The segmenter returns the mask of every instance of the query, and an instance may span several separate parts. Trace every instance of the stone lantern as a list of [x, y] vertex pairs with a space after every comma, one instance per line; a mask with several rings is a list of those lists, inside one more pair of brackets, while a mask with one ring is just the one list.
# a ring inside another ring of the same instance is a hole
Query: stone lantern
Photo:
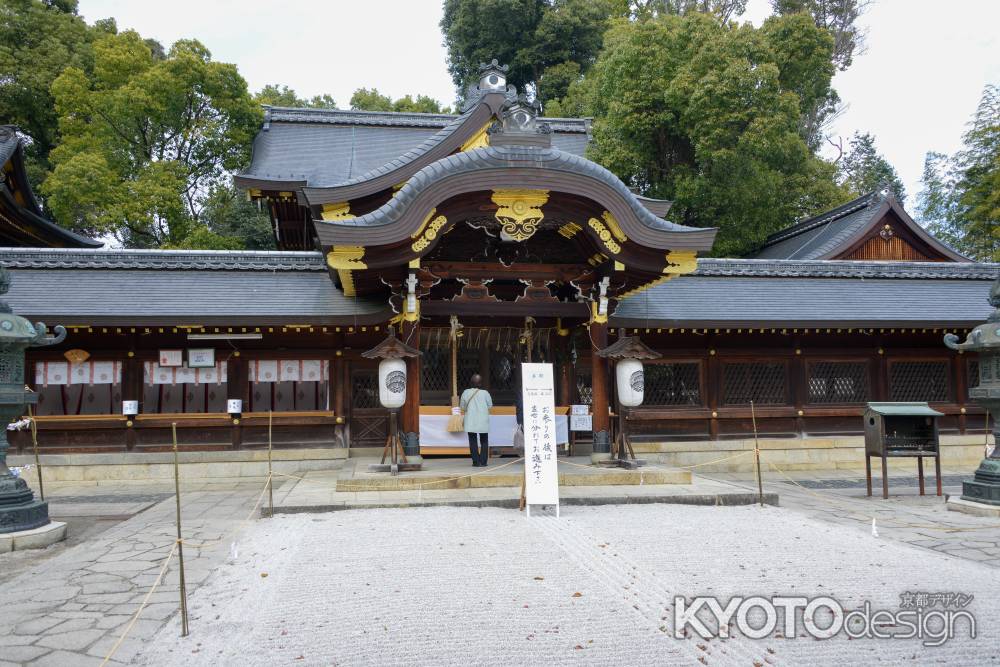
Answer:
[[[57, 344], [66, 338], [66, 331], [62, 326], [55, 327], [56, 337], [48, 338], [46, 326], [41, 323], [33, 324], [26, 319], [14, 314], [5, 301], [0, 300], [0, 419], [5, 426], [23, 415], [27, 405], [37, 402], [37, 396], [25, 387], [25, 348]], [[39, 528], [50, 523], [47, 503], [35, 499], [25, 480], [14, 475], [7, 466], [6, 460], [8, 448], [7, 431], [5, 427], [0, 432], [0, 536]], [[8, 293], [10, 281], [9, 273], [0, 266], [0, 295]]]
[[[1000, 379], [1000, 278], [992, 285], [988, 300], [995, 310], [988, 318], [987, 322], [976, 327], [968, 336], [965, 342], [959, 343], [958, 337], [953, 334], [947, 334], [944, 339], [945, 345], [954, 350], [975, 352], [979, 353], [979, 385], [969, 390], [969, 396], [978, 404], [987, 409], [994, 418], [994, 439], [1000, 434]], [[1000, 447], [994, 447], [993, 452], [982, 461], [972, 480], [964, 481], [961, 502], [951, 504], [950, 508], [965, 510], [975, 513], [1000, 514]]]

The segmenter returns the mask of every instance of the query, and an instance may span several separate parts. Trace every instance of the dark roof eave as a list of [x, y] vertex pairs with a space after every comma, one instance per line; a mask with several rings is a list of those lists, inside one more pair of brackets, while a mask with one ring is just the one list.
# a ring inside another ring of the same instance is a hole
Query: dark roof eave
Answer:
[[609, 318], [609, 327], [659, 328], [686, 329], [692, 328], [745, 329], [830, 329], [860, 328], [883, 329], [887, 328], [910, 329], [933, 329], [972, 328], [982, 323], [982, 320], [903, 320], [899, 319], [879, 320], [846, 319], [842, 320], [826, 319], [821, 320], [781, 319], [768, 320], [736, 319], [731, 320], [713, 319], [700, 320], [688, 318], [682, 319], [646, 317], [640, 318], [620, 318], [613, 316]]

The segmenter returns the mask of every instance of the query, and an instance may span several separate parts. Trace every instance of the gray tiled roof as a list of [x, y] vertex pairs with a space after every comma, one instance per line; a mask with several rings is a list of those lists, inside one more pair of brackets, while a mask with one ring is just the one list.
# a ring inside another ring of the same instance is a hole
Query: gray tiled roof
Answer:
[[[357, 179], [417, 149], [441, 131], [460, 124], [464, 115], [350, 111], [315, 109], [270, 108], [264, 129], [255, 138], [252, 165], [240, 176], [241, 184], [250, 181], [276, 181], [313, 187], [329, 187]], [[553, 146], [568, 152], [582, 156], [589, 140], [588, 122], [581, 119], [544, 119], [553, 129]]]
[[874, 191], [831, 210], [801, 221], [768, 237], [764, 245], [753, 257], [761, 259], [829, 259], [847, 250], [852, 243], [860, 239], [871, 226], [878, 223], [890, 210], [895, 212], [901, 222], [926, 243], [952, 261], [968, 261], [963, 257], [927, 232], [908, 215], [900, 203], [891, 192]]
[[307, 253], [196, 251], [132, 251], [42, 250], [29, 253], [23, 249], [0, 249], [0, 263], [10, 269], [12, 280], [9, 293], [4, 298], [18, 314], [50, 324], [167, 325], [188, 324], [280, 324], [285, 323], [346, 324], [382, 321], [388, 317], [384, 302], [346, 297], [336, 289], [324, 267], [322, 253]]
[[699, 270], [692, 275], [682, 276], [656, 286], [622, 301], [611, 323], [632, 326], [708, 327], [787, 326], [886, 326], [950, 327], [979, 325], [993, 311], [986, 300], [993, 280], [1000, 275], [1000, 264], [956, 264], [905, 262], [699, 260]]

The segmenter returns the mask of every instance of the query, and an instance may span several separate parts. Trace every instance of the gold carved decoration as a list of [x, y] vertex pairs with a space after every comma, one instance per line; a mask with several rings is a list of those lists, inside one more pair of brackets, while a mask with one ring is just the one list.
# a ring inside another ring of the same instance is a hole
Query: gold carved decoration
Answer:
[[332, 221], [350, 219], [356, 217], [350, 211], [350, 202], [341, 202], [337, 203], [323, 204], [322, 209], [321, 216], [324, 221]]
[[604, 211], [602, 214], [602, 218], [613, 235], [618, 241], [623, 242], [628, 240], [615, 217], [608, 211]]
[[[419, 253], [426, 249], [436, 238], [442, 227], [448, 222], [444, 215], [440, 215], [427, 223], [425, 221], [424, 227], [418, 238], [411, 245], [413, 252]], [[432, 210], [431, 215], [434, 215]]]
[[558, 233], [568, 239], [570, 239], [583, 229], [575, 223], [570, 222], [565, 224], [558, 229]]
[[602, 243], [611, 254], [617, 254], [621, 252], [621, 247], [617, 241], [613, 238], [613, 234], [603, 222], [595, 218], [590, 218], [588, 224], [597, 234]]
[[667, 252], [665, 256], [667, 263], [662, 272], [677, 275], [691, 273], [697, 269], [697, 265], [696, 252], [691, 250], [673, 250]]
[[468, 151], [474, 149], [488, 147], [489, 145], [489, 140], [488, 129], [492, 123], [492, 118], [491, 121], [487, 122], [478, 132], [464, 142], [459, 149], [462, 152]]
[[344, 269], [339, 269], [337, 270], [344, 296], [349, 296], [351, 297], [356, 296], [356, 291], [352, 271]]
[[330, 267], [334, 269], [354, 270], [368, 268], [362, 261], [366, 249], [362, 246], [333, 246], [327, 255], [327, 262]]
[[544, 216], [541, 208], [548, 200], [548, 190], [525, 190], [518, 189], [514, 190], [493, 190], [492, 201], [499, 206], [495, 216], [501, 226], [501, 238], [506, 241], [524, 241], [533, 236]]

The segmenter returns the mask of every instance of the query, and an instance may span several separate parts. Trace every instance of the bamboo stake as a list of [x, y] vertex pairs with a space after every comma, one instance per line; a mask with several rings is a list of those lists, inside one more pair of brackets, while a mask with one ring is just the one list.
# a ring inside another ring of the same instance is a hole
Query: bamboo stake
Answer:
[[38, 480], [39, 494], [40, 500], [44, 502], [45, 498], [42, 474], [42, 468], [39, 455], [37, 436], [37, 429], [31, 405], [29, 403], [28, 408], [28, 413], [30, 422], [33, 448]]
[[179, 562], [179, 587], [182, 624], [182, 637], [186, 637], [189, 633], [185, 575], [181, 521], [181, 509], [179, 475], [178, 447], [176, 427], [176, 421], [172, 425], [172, 434], [174, 458], [176, 510], [177, 544], [177, 550]]
[[273, 519], [273, 484], [272, 461], [272, 428], [273, 410], [269, 410], [268, 435], [268, 477], [267, 481], [269, 497], [269, 517]]
[[755, 416], [755, 410], [753, 401], [750, 402], [755, 446], [754, 451], [756, 472], [758, 485], [758, 493], [759, 503], [762, 508], [764, 504], [763, 500], [762, 481], [760, 463], [760, 454], [757, 428]]

